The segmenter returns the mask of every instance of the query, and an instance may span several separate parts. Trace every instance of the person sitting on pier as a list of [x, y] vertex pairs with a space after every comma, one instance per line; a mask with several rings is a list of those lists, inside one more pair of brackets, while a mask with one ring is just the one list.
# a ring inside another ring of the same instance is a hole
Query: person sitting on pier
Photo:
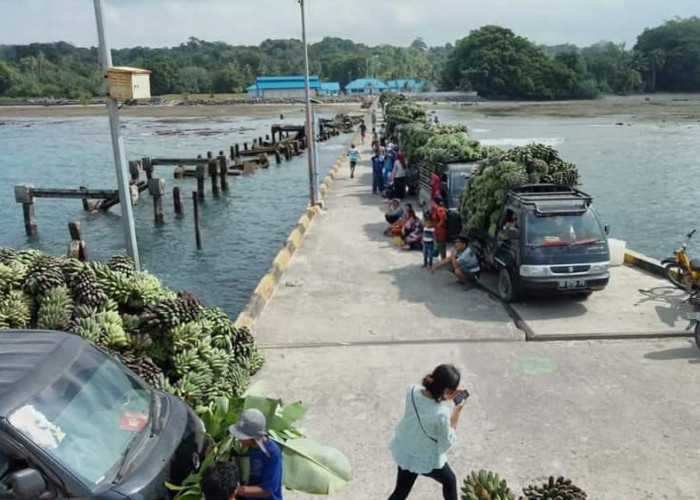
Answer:
[[468, 238], [459, 236], [456, 242], [453, 250], [450, 255], [433, 266], [431, 270], [433, 273], [437, 270], [442, 268], [451, 267], [453, 272], [460, 282], [469, 284], [477, 280], [480, 270], [478, 259], [473, 249], [469, 244]]
[[400, 202], [398, 199], [394, 199], [390, 203], [385, 215], [385, 220], [391, 225], [393, 225], [403, 218], [404, 214], [404, 209], [400, 206]]
[[408, 213], [407, 219], [403, 227], [402, 232], [403, 250], [420, 250], [422, 246], [423, 225], [413, 209], [410, 209]]
[[394, 223], [387, 228], [384, 233], [386, 236], [401, 237], [403, 234], [403, 230], [404, 226], [408, 220], [410, 212], [413, 212], [413, 207], [411, 203], [407, 203], [404, 208], [403, 216]]
[[354, 174], [357, 163], [360, 159], [360, 155], [358, 150], [356, 148], [354, 143], [351, 143], [350, 148], [347, 154], [349, 158], [350, 165], [351, 179], [354, 178]]

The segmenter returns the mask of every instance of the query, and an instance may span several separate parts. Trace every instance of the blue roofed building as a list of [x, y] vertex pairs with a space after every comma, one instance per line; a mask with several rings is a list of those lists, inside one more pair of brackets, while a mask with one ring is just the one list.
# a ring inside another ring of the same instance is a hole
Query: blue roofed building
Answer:
[[427, 86], [426, 82], [414, 79], [401, 79], [391, 80], [386, 82], [388, 87], [392, 90], [400, 92], [420, 92], [424, 90]]
[[321, 82], [319, 92], [318, 90], [318, 95], [323, 96], [339, 96], [340, 92], [340, 84], [337, 82]]
[[[255, 83], [246, 88], [251, 99], [273, 99], [296, 98], [303, 99], [305, 96], [305, 76], [275, 76], [273, 77], [257, 77]], [[321, 87], [319, 76], [310, 76], [309, 80], [312, 93], [319, 91]]]
[[387, 84], [375, 78], [363, 78], [354, 80], [347, 85], [345, 89], [348, 94], [357, 94], [376, 95], [385, 90], [389, 89]]

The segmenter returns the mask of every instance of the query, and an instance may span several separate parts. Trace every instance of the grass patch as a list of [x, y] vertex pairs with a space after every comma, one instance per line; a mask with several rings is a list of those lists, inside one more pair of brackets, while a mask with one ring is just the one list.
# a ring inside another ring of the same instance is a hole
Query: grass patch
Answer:
[[196, 100], [200, 99], [227, 100], [241, 100], [248, 99], [248, 93], [234, 93], [212, 94], [204, 93], [202, 94], [168, 94], [157, 96], [153, 96], [166, 100]]

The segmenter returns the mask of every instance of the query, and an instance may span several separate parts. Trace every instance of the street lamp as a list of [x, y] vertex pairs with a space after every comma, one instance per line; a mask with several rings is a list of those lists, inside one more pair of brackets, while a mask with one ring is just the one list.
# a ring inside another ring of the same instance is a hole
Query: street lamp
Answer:
[[297, 0], [300, 6], [301, 13], [302, 35], [302, 40], [304, 51], [305, 81], [306, 120], [305, 130], [306, 134], [308, 153], [309, 184], [310, 196], [310, 206], [315, 206], [317, 202], [314, 178], [315, 178], [316, 164], [315, 160], [316, 156], [314, 131], [313, 126], [311, 103], [311, 94], [309, 70], [308, 48], [306, 34], [305, 7], [305, 0]]
[[[120, 130], [119, 115], [117, 100], [112, 98], [108, 95], [107, 101], [114, 158], [117, 176], [122, 221], [124, 228], [127, 252], [134, 260], [136, 269], [140, 269], [140, 265], [129, 185], [126, 159]], [[103, 70], [107, 73], [112, 64], [111, 54], [107, 39], [103, 14], [103, 0], [94, 0], [94, 5], [98, 34], [100, 58]]]

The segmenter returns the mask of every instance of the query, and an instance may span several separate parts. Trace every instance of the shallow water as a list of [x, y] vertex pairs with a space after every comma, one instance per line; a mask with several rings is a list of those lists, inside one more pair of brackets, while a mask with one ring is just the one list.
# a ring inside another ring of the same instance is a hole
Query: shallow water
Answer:
[[[196, 189], [196, 179], [173, 180], [173, 167], [156, 167], [155, 175], [166, 180], [166, 190], [169, 194], [174, 186], [181, 186], [186, 213], [180, 219], [174, 214], [171, 194], [164, 198], [166, 224], [160, 227], [154, 227], [151, 198], [145, 193], [134, 209], [138, 243], [143, 267], [154, 273], [173, 289], [188, 289], [210, 305], [218, 305], [234, 316], [241, 310], [308, 203], [308, 175], [306, 154], [279, 165], [259, 170], [250, 177], [229, 177], [229, 191], [218, 198], [212, 198], [209, 181], [206, 186], [206, 199], [200, 210], [203, 251], [196, 251], [192, 218], [191, 192]], [[89, 214], [83, 211], [80, 200], [37, 199], [36, 206], [39, 233], [36, 238], [27, 238], [24, 232], [21, 206], [14, 201], [13, 186], [20, 183], [34, 183], [37, 187], [94, 188], [113, 189], [117, 186], [107, 117], [3, 119], [0, 129], [0, 246], [19, 248], [33, 247], [58, 255], [66, 253], [69, 240], [67, 223], [79, 218], [90, 258], [103, 260], [116, 253], [125, 253], [119, 206], [106, 213]], [[122, 120], [127, 159], [138, 159], [144, 156], [172, 156], [191, 157], [211, 151], [229, 150], [230, 145], [266, 135], [277, 119], [244, 117], [232, 119], [163, 119], [127, 118]], [[319, 175], [323, 180], [349, 136], [342, 135], [319, 145]], [[302, 123], [303, 119], [287, 120], [291, 123]]]
[[611, 225], [611, 236], [627, 241], [627, 247], [657, 258], [669, 257], [681, 244], [689, 231], [697, 227], [699, 232], [690, 248], [692, 255], [700, 259], [700, 123], [655, 123], [631, 121], [628, 117], [564, 118], [485, 117], [476, 119], [457, 110], [438, 111], [442, 122], [459, 122], [467, 124], [472, 135], [484, 143], [501, 146], [524, 145], [534, 141], [544, 142], [557, 148], [565, 159], [578, 165], [582, 181], [581, 189], [594, 196], [596, 206], [604, 224]]

